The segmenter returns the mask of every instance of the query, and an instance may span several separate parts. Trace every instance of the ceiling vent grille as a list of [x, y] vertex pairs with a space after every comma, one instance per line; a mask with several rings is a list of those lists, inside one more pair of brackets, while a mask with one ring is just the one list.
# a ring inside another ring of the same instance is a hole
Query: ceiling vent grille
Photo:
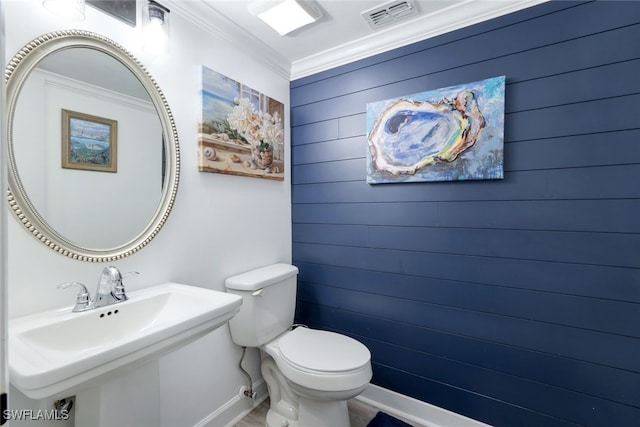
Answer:
[[374, 30], [406, 19], [419, 13], [418, 9], [413, 0], [396, 0], [363, 12], [362, 15], [367, 22]]

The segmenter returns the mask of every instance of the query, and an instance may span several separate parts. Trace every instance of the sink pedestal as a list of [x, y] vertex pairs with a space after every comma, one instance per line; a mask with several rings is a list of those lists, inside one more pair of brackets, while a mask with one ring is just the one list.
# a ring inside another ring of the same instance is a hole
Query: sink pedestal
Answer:
[[99, 385], [78, 391], [75, 396], [73, 408], [68, 420], [37, 419], [38, 414], [43, 414], [51, 411], [57, 398], [31, 399], [12, 386], [10, 392], [10, 410], [24, 410], [24, 419], [11, 421], [11, 426], [22, 427], [110, 427], [117, 426], [156, 427], [160, 425], [160, 397], [159, 362], [156, 360], [145, 363], [137, 368], [124, 371], [121, 375], [112, 377]]
[[160, 405], [159, 361], [153, 360], [133, 370], [126, 372], [95, 387], [83, 390], [77, 393], [75, 404], [75, 426], [109, 427], [114, 426], [130, 426], [148, 427], [160, 425]]

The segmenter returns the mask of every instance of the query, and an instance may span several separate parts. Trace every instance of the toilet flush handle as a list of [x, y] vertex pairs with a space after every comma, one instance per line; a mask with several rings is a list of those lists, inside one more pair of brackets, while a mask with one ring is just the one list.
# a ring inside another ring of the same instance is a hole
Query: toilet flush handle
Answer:
[[264, 292], [264, 288], [260, 288], [262, 289], [259, 289], [251, 293], [253, 294], [250, 295], [255, 296], [262, 296], [263, 292]]

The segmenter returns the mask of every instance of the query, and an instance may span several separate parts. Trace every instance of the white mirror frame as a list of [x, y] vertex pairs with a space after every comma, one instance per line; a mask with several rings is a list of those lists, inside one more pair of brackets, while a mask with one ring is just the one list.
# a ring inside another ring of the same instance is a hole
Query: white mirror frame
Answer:
[[[95, 262], [108, 262], [117, 260], [136, 253], [150, 242], [158, 233], [166, 221], [174, 205], [179, 181], [180, 157], [178, 137], [173, 117], [166, 99], [156, 82], [139, 61], [120, 45], [101, 35], [81, 30], [63, 30], [43, 35], [33, 40], [21, 49], [9, 62], [5, 70], [5, 77], [7, 100], [7, 133], [9, 172], [8, 206], [28, 232], [51, 249], [65, 256], [82, 261]], [[91, 248], [80, 246], [61, 235], [47, 223], [33, 206], [21, 182], [14, 156], [12, 131], [14, 110], [23, 84], [31, 72], [44, 57], [61, 49], [83, 47], [97, 50], [109, 55], [121, 63], [136, 76], [148, 93], [156, 109], [162, 126], [166, 159], [165, 166], [165, 179], [160, 202], [152, 218], [142, 231], [124, 244], [113, 248]]]

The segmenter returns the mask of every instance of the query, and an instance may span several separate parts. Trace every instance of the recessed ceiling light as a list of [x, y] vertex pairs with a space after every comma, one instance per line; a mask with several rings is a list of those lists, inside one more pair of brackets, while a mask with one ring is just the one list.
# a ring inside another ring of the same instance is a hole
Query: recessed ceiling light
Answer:
[[283, 36], [295, 30], [317, 21], [322, 15], [320, 10], [304, 0], [284, 0], [266, 1], [262, 0], [249, 5], [249, 11]]

